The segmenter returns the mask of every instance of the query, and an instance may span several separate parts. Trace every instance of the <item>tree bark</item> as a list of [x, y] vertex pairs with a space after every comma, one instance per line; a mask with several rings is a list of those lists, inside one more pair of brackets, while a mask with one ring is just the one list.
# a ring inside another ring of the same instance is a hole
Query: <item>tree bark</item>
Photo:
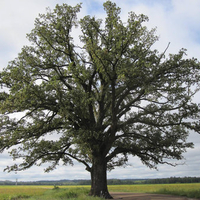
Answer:
[[111, 195], [109, 194], [107, 186], [107, 164], [105, 160], [105, 158], [99, 157], [94, 159], [91, 171], [91, 188], [90, 195], [95, 196], [101, 197], [107, 199], [113, 199]]

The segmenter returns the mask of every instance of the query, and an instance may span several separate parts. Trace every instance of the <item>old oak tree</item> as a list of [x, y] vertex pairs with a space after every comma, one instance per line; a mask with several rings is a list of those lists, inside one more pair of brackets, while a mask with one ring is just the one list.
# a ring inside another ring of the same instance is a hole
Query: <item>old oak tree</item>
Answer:
[[[7, 171], [17, 171], [27, 169], [34, 165], [40, 165], [49, 161], [50, 165], [45, 171], [53, 170], [61, 160], [64, 165], [73, 164], [73, 160], [82, 163], [91, 174], [91, 195], [111, 198], [107, 188], [107, 171], [127, 164], [129, 155], [138, 156], [144, 164], [151, 168], [155, 168], [160, 163], [175, 164], [168, 161], [172, 159], [180, 160], [187, 147], [192, 147], [192, 143], [187, 142], [188, 131], [193, 130], [199, 133], [199, 105], [193, 102], [192, 97], [199, 91], [199, 63], [195, 58], [187, 59], [184, 48], [179, 53], [165, 57], [165, 51], [159, 54], [158, 50], [153, 50], [152, 45], [159, 39], [155, 35], [155, 29], [149, 30], [142, 24], [149, 19], [144, 15], [137, 15], [130, 11], [127, 22], [123, 23], [120, 18], [120, 8], [110, 1], [106, 1], [104, 5], [106, 16], [105, 20], [98, 19], [87, 15], [83, 19], [77, 20], [77, 14], [81, 8], [81, 4], [74, 7], [65, 4], [56, 6], [52, 12], [49, 8], [46, 14], [40, 14], [35, 23], [35, 27], [27, 37], [32, 45], [24, 46], [16, 59], [10, 62], [6, 68], [0, 73], [0, 83], [2, 91], [0, 95], [0, 151], [10, 149], [10, 153], [14, 159], [23, 158], [21, 164], [7, 167]], [[77, 37], [73, 38], [74, 29], [78, 27], [81, 32], [78, 42]], [[51, 134], [58, 135], [51, 140]]]

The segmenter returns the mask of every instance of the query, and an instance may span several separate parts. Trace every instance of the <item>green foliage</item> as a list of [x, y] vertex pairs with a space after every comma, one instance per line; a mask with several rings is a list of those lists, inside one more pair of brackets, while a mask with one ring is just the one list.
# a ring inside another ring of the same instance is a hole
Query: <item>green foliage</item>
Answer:
[[55, 190], [59, 189], [59, 187], [55, 185], [54, 186], [53, 190], [54, 189]]
[[[166, 49], [162, 54], [152, 48], [153, 44], [159, 39], [155, 34], [155, 29], [149, 30], [142, 24], [148, 21], [148, 17], [130, 12], [126, 23], [122, 22], [120, 15], [121, 9], [114, 3], [108, 1], [103, 4], [107, 16], [104, 20], [89, 16], [77, 20], [77, 14], [81, 8], [81, 4], [74, 7], [65, 4], [56, 6], [53, 11], [48, 9], [47, 13], [39, 16], [35, 22], [35, 27], [27, 37], [32, 45], [23, 47], [17, 58], [9, 63], [7, 67], [0, 73], [0, 84], [3, 90], [0, 94], [0, 151], [11, 149], [10, 153], [14, 159], [23, 158], [22, 164], [9, 166], [8, 171], [24, 170], [34, 165], [41, 165], [48, 162], [50, 166], [44, 171], [48, 172], [54, 169], [62, 160], [65, 165], [72, 165], [74, 159], [85, 165], [87, 170], [91, 173], [103, 160], [102, 169], [111, 170], [118, 166], [127, 165], [129, 155], [138, 156], [145, 165], [153, 169], [159, 164], [169, 164], [176, 165], [176, 163], [169, 163], [170, 159], [181, 160], [187, 148], [193, 147], [192, 143], [186, 142], [190, 130], [200, 133], [199, 111], [200, 107], [197, 103], [193, 102], [193, 98], [199, 90], [200, 76], [200, 68], [199, 61], [194, 58], [186, 59], [186, 49], [181, 49], [178, 53], [165, 58]], [[73, 32], [78, 26], [81, 32], [79, 41], [74, 41]], [[56, 135], [55, 139], [49, 139], [52, 134]]]
[[54, 190], [49, 190], [43, 195], [35, 197], [32, 197], [28, 200], [62, 200], [66, 199], [73, 200], [77, 199], [80, 200], [87, 200], [85, 199], [92, 200], [99, 200], [103, 198], [92, 197], [88, 196], [89, 190], [88, 188], [81, 188], [77, 187], [75, 188], [62, 188]]
[[145, 182], [143, 183], [150, 184], [162, 184], [167, 183], [165, 184], [176, 183], [200, 183], [200, 177], [169, 177], [171, 178], [155, 179], [151, 179], [145, 180]]
[[27, 199], [31, 196], [25, 195], [19, 195], [9, 198], [9, 200], [20, 200]]

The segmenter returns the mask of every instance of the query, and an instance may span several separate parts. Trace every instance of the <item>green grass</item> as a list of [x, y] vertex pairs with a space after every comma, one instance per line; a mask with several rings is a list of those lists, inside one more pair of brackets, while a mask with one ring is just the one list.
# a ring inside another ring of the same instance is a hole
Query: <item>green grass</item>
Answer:
[[64, 199], [71, 200], [102, 200], [102, 198], [96, 198], [88, 196], [90, 188], [89, 186], [83, 186], [85, 187], [77, 186], [69, 186], [56, 188], [52, 186], [0, 186], [0, 200], [66, 200]]
[[20, 198], [27, 198], [36, 195], [43, 195], [44, 193], [48, 188], [48, 185], [47, 187], [45, 186], [0, 186], [0, 200], [16, 200]]
[[192, 183], [190, 184], [152, 184], [134, 185], [125, 185], [127, 186], [113, 185], [109, 186], [109, 191], [112, 192], [124, 192], [143, 193], [149, 193], [166, 194], [170, 194], [180, 196], [185, 196], [189, 198], [200, 198], [200, 183]]
[[200, 198], [200, 184], [172, 184], [172, 185], [161, 189], [156, 192], [156, 193], [165, 194], [169, 194], [181, 196], [185, 196], [189, 198]]
[[99, 200], [102, 198], [98, 198], [90, 197], [88, 196], [89, 192], [89, 188], [87, 187], [77, 187], [73, 188], [63, 188], [53, 189], [46, 192], [45, 193], [43, 196], [41, 196], [29, 198], [29, 200], [66, 200], [64, 199], [71, 200], [79, 199], [82, 200]]
[[[0, 186], [0, 200], [67, 200], [102, 200], [102, 198], [97, 198], [88, 196], [89, 191], [91, 186], [60, 186], [56, 189], [55, 187], [51, 186]], [[200, 198], [200, 183], [195, 184], [152, 184], [130, 185], [112, 185], [108, 186], [110, 192], [123, 192], [144, 193], [150, 193], [169, 194], [181, 196], [185, 196], [189, 198]]]

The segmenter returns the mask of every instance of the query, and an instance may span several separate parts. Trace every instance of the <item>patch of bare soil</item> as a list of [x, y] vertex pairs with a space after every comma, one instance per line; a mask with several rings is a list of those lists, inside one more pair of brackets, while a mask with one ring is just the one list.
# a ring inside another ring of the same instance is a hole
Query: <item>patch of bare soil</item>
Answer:
[[[118, 192], [115, 192], [111, 193], [112, 197], [117, 200], [196, 200], [198, 199], [194, 199], [185, 197], [174, 196], [170, 195], [154, 194], [135, 193], [124, 193]], [[199, 198], [198, 200], [200, 200]]]

